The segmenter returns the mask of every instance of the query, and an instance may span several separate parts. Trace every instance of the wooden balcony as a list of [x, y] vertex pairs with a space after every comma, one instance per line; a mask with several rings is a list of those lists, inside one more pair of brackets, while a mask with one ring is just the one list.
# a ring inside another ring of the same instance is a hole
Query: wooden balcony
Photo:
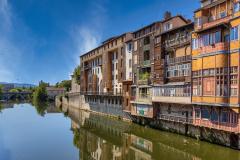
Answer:
[[184, 36], [182, 36], [174, 39], [166, 40], [164, 43], [165, 48], [167, 48], [181, 45], [182, 44], [189, 42], [190, 44], [191, 37], [186, 35]]
[[202, 19], [202, 24], [198, 25], [195, 25], [195, 30], [199, 32], [208, 29], [221, 25], [225, 24], [229, 22], [231, 18], [231, 15], [228, 15], [222, 18], [206, 17], [203, 16]]
[[144, 103], [151, 104], [152, 102], [152, 98], [151, 94], [140, 94], [140, 95], [136, 97], [135, 101], [142, 103]]
[[151, 83], [151, 79], [149, 78], [147, 79], [142, 79], [138, 80], [138, 85], [150, 85]]
[[167, 65], [175, 64], [187, 62], [191, 62], [192, 59], [191, 55], [187, 55], [187, 56], [178, 57], [174, 58], [169, 58], [166, 62]]
[[191, 118], [182, 117], [178, 116], [174, 116], [170, 115], [160, 114], [159, 116], [158, 114], [158, 119], [164, 120], [168, 121], [181, 123], [186, 124], [193, 124], [193, 119]]
[[207, 119], [195, 119], [193, 122], [194, 125], [199, 126], [215, 129], [224, 131], [236, 133], [240, 133], [240, 131], [239, 124], [226, 123], [218, 122], [213, 122]]
[[176, 103], [187, 104], [191, 104], [191, 99], [190, 95], [188, 96], [183, 97], [171, 96], [153, 96], [152, 99], [153, 102], [157, 102], [170, 103]]
[[150, 67], [151, 65], [151, 61], [150, 60], [146, 60], [142, 62], [142, 66], [145, 67]]
[[221, 43], [217, 43], [212, 45], [201, 47], [200, 48], [200, 52], [198, 53], [202, 54], [205, 54], [217, 52], [224, 51], [228, 50], [229, 46], [229, 43], [227, 42], [219, 42]]

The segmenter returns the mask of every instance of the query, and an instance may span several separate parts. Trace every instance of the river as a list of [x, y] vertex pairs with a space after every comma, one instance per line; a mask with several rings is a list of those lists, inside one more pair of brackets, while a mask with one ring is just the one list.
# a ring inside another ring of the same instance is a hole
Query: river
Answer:
[[2, 109], [0, 115], [0, 160], [89, 160], [176, 160], [240, 160], [240, 152], [235, 150], [185, 137], [180, 135], [164, 132], [109, 118], [83, 111], [78, 110], [71, 108], [63, 107], [61, 110], [51, 105], [43, 111], [40, 111], [30, 104], [6, 104], [2, 105]]

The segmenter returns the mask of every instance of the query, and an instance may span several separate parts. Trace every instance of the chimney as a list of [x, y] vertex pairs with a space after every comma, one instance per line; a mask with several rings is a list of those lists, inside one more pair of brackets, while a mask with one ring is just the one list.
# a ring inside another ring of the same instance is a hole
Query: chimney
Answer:
[[164, 13], [164, 20], [166, 20], [172, 17], [171, 12], [167, 11]]

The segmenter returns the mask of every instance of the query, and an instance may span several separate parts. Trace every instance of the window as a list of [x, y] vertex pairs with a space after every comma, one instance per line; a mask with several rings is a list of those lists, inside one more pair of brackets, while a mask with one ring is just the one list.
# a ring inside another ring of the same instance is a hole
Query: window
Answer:
[[149, 37], [145, 37], [144, 40], [144, 45], [150, 44], [150, 37], [148, 36]]
[[195, 118], [200, 118], [200, 113], [201, 113], [200, 109], [195, 109]]
[[172, 29], [172, 24], [170, 23], [166, 23], [164, 26], [164, 31], [168, 31], [168, 30]]
[[159, 36], [155, 38], [155, 44], [161, 43], [160, 42], [160, 36]]
[[129, 59], [129, 68], [133, 67], [132, 66], [132, 59]]
[[195, 23], [197, 26], [201, 26], [202, 24], [202, 19], [200, 18], [195, 18]]
[[134, 55], [134, 64], [137, 64], [138, 59], [137, 61], [137, 55]]
[[240, 12], [240, 2], [238, 2], [234, 4], [234, 13], [238, 12], [239, 10]]
[[208, 109], [202, 109], [201, 113], [201, 117], [204, 119], [210, 119], [210, 114]]
[[226, 11], [224, 11], [220, 13], [219, 17], [222, 18], [223, 18], [227, 16]]
[[218, 119], [218, 112], [214, 109], [213, 108], [211, 115], [211, 119], [212, 121], [216, 121], [217, 123]]
[[224, 111], [221, 113], [221, 122], [225, 123], [228, 122], [228, 112]]
[[137, 43], [139, 42], [135, 41], [134, 44], [134, 51], [137, 51], [137, 46], [138, 44]]
[[130, 43], [128, 43], [128, 52], [131, 52], [132, 50], [132, 44]]
[[203, 78], [203, 95], [206, 96], [213, 96], [215, 92], [215, 84], [214, 77], [206, 77], [208, 78]]
[[192, 49], [198, 49], [199, 48], [198, 43], [198, 39], [193, 39], [192, 42]]
[[237, 26], [232, 28], [231, 27], [230, 37], [231, 41], [236, 40], [238, 40], [238, 34], [239, 30], [238, 32], [239, 28], [238, 30], [239, 27]]
[[144, 51], [144, 61], [150, 60], [150, 52], [151, 51], [148, 50]]

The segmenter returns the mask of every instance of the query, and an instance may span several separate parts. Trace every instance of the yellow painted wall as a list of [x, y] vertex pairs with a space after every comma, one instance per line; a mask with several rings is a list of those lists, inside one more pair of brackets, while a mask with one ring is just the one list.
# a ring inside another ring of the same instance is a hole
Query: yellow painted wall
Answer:
[[230, 22], [231, 26], [234, 27], [240, 24], [240, 19], [238, 19], [240, 18], [236, 19]]
[[211, 56], [207, 57], [204, 57], [203, 60], [203, 69], [215, 68], [215, 56]]
[[195, 71], [203, 69], [202, 68], [202, 59], [196, 59], [198, 60], [193, 60], [192, 63], [192, 71]]
[[227, 67], [228, 65], [228, 55], [224, 54], [218, 54], [220, 55], [216, 55], [216, 67], [218, 68], [223, 67]]
[[232, 53], [230, 56], [230, 66], [238, 66], [239, 62], [238, 58], [239, 60], [239, 53]]
[[186, 51], [185, 48], [186, 47], [181, 47], [183, 48], [178, 48], [176, 51], [176, 57], [180, 57], [185, 56]]
[[230, 44], [230, 50], [239, 49], [240, 44], [239, 46], [240, 42], [237, 40], [235, 41], [231, 41]]

